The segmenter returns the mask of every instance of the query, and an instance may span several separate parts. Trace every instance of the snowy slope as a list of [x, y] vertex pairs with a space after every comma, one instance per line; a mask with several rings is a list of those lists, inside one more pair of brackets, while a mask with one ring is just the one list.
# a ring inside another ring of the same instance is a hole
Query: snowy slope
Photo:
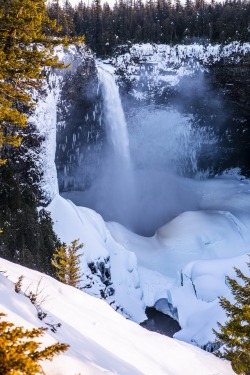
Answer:
[[[91, 277], [91, 273], [88, 264], [93, 262], [111, 267], [111, 274], [112, 286], [115, 290], [115, 296], [112, 295], [106, 298], [109, 303], [115, 302], [125, 310], [125, 314], [137, 322], [145, 320], [146, 316], [144, 312], [145, 306], [142, 300], [142, 291], [139, 284], [139, 278], [136, 258], [134, 253], [129, 251], [116, 241], [112, 237], [102, 217], [94, 211], [90, 209], [76, 206], [70, 201], [68, 201], [57, 195], [48, 207], [51, 212], [55, 231], [64, 242], [68, 243], [77, 238], [85, 245], [83, 249], [84, 255], [82, 261], [82, 270], [84, 274], [83, 283], [83, 287], [88, 284]], [[101, 286], [100, 275], [94, 278], [92, 288], [85, 290], [94, 295], [99, 296], [98, 290]]]
[[[6, 277], [0, 274], [0, 299], [1, 311], [7, 314], [7, 319], [18, 325], [24, 326], [28, 328], [46, 326], [46, 322], [62, 324], [55, 334], [48, 330], [42, 341], [46, 346], [57, 341], [70, 344], [70, 350], [56, 358], [51, 362], [43, 362], [42, 366], [46, 375], [65, 375], [82, 374], [97, 375], [101, 374], [138, 375], [156, 374], [161, 375], [213, 375], [217, 373], [224, 375], [234, 374], [229, 364], [208, 353], [184, 343], [148, 331], [119, 315], [103, 301], [90, 296], [74, 288], [62, 284], [47, 276], [1, 259], [0, 264], [0, 269], [6, 271]], [[37, 318], [35, 308], [25, 296], [14, 292], [14, 284], [20, 275], [24, 275], [22, 290], [27, 292], [31, 290], [38, 291], [40, 300], [44, 299], [40, 307], [49, 315], [42, 322]], [[40, 287], [36, 288], [40, 281]]]

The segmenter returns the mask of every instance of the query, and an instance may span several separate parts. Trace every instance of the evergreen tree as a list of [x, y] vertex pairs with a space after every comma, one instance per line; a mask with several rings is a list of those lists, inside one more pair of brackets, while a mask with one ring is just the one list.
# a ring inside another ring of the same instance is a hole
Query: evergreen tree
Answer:
[[74, 9], [71, 4], [69, 0], [65, 0], [64, 3], [63, 9], [64, 11], [64, 15], [63, 26], [65, 35], [70, 36], [74, 36], [75, 34], [74, 15]]
[[79, 249], [83, 248], [83, 244], [78, 244], [79, 240], [78, 239], [71, 242], [71, 245], [68, 246], [64, 245], [59, 246], [56, 250], [53, 256], [52, 264], [56, 269], [56, 276], [58, 280], [66, 284], [71, 286], [78, 287], [81, 280], [82, 275], [80, 271], [80, 258], [83, 254], [77, 254]]
[[53, 223], [49, 212], [44, 209], [40, 209], [38, 216], [38, 221], [40, 240], [40, 244], [38, 252], [40, 255], [41, 264], [39, 264], [39, 270], [45, 273], [54, 277], [55, 275], [54, 268], [51, 263], [52, 257], [53, 257], [54, 249], [62, 245], [55, 232], [53, 230]]
[[7, 156], [8, 160], [6, 164], [1, 166], [0, 181], [0, 227], [3, 231], [0, 237], [0, 257], [10, 260], [53, 276], [55, 271], [51, 265], [51, 259], [55, 248], [59, 246], [60, 242], [53, 230], [53, 224], [49, 213], [43, 209], [38, 212], [37, 208], [40, 196], [39, 183], [41, 176], [36, 166], [36, 159], [39, 158], [40, 143], [44, 140], [36, 134], [34, 128], [28, 125], [22, 134], [23, 140], [20, 147], [10, 149]]
[[196, 42], [203, 43], [208, 41], [213, 42], [229, 42], [233, 40], [244, 41], [248, 41], [250, 34], [249, 22], [250, 16], [250, 2], [246, 0], [227, 1], [223, 3], [219, 2], [199, 0], [171, 1], [173, 0], [116, 0], [112, 9], [105, 2], [101, 7], [100, 0], [93, 0], [87, 5], [80, 2], [74, 11], [74, 17], [75, 30], [78, 35], [86, 34], [86, 43], [99, 55], [104, 55], [112, 53], [112, 49], [120, 44], [129, 43], [144, 43], [148, 42], [159, 43], [191, 43]]
[[[217, 354], [231, 361], [232, 367], [237, 374], [244, 375], [250, 375], [250, 277], [245, 276], [240, 269], [236, 268], [235, 269], [236, 274], [241, 281], [241, 284], [234, 279], [227, 277], [228, 282], [234, 299], [234, 303], [232, 303], [224, 297], [220, 297], [220, 304], [226, 312], [228, 319], [224, 325], [218, 323], [221, 332], [213, 331], [216, 335], [218, 343], [224, 346], [222, 351]], [[247, 264], [250, 271], [250, 262]]]
[[[38, 329], [26, 330], [22, 327], [18, 327], [11, 323], [6, 321], [0, 321], [0, 375], [31, 375], [44, 374], [40, 361], [47, 359], [51, 359], [55, 356], [67, 350], [69, 346], [68, 345], [59, 343], [40, 349], [40, 343], [34, 340], [35, 338], [40, 337], [44, 334], [45, 329], [41, 328]], [[4, 317], [4, 314], [0, 313], [0, 317]]]
[[63, 30], [63, 24], [64, 12], [62, 8], [59, 4], [59, 0], [53, 0], [47, 3], [47, 13], [50, 19], [56, 22], [57, 29], [55, 33], [55, 34], [57, 37], [62, 35], [65, 30]]
[[92, 7], [93, 27], [93, 36], [92, 34], [93, 42], [94, 42], [93, 45], [97, 51], [102, 49], [102, 36], [103, 32], [102, 23], [102, 13], [101, 0], [93, 0]]

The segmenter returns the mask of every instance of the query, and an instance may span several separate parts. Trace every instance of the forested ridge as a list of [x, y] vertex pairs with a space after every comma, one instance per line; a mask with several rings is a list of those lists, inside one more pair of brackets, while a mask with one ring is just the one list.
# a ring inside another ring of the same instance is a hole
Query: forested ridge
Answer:
[[106, 1], [102, 6], [100, 0], [94, 0], [88, 4], [82, 1], [74, 7], [66, 0], [61, 8], [56, 1], [50, 1], [47, 7], [49, 18], [56, 19], [61, 28], [60, 35], [85, 35], [86, 43], [99, 55], [105, 55], [110, 54], [115, 46], [126, 43], [143, 43], [147, 42], [169, 44], [198, 42], [203, 43], [228, 43], [235, 40], [243, 42], [248, 41], [250, 37], [250, 2], [246, 0], [228, 0], [224, 3], [212, 1], [207, 3], [202, 0], [186, 0], [184, 5], [180, 0], [149, 0], [145, 2], [141, 0], [117, 0], [112, 8]]

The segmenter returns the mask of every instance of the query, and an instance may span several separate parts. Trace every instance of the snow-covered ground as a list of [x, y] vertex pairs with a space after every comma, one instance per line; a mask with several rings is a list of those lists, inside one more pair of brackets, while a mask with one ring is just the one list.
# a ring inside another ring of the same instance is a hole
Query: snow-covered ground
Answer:
[[[42, 339], [38, 339], [45, 345], [50, 345], [59, 341], [70, 345], [69, 350], [52, 361], [42, 361], [42, 367], [46, 375], [72, 375], [76, 374], [101, 375], [115, 374], [120, 375], [149, 375], [153, 374], [162, 375], [212, 375], [216, 374], [227, 375], [234, 375], [229, 363], [218, 359], [213, 355], [187, 344], [146, 330], [135, 323], [125, 319], [103, 301], [88, 295], [78, 289], [62, 284], [43, 274], [0, 259], [0, 271], [6, 271], [5, 275], [0, 274], [0, 311], [8, 315], [4, 318], [19, 326], [23, 326], [29, 329], [36, 327], [49, 327], [45, 324], [61, 324], [56, 333], [48, 330]], [[20, 275], [24, 275], [22, 289], [26, 294], [31, 291], [38, 293], [38, 302], [42, 300], [41, 309], [48, 314], [43, 321], [38, 320], [34, 305], [22, 293], [18, 294], [14, 292], [14, 284]]]

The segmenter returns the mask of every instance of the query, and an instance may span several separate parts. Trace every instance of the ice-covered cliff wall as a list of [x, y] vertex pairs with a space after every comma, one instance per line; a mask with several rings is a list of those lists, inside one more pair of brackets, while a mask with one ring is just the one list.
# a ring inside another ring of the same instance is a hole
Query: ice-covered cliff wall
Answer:
[[[44, 140], [40, 151], [40, 155], [37, 167], [42, 174], [41, 187], [45, 204], [52, 200], [55, 195], [59, 193], [58, 184], [58, 176], [55, 161], [57, 149], [57, 154], [59, 174], [63, 173], [73, 165], [78, 164], [82, 156], [80, 152], [78, 142], [81, 136], [81, 147], [85, 139], [90, 136], [84, 118], [88, 117], [88, 103], [86, 103], [90, 95], [91, 90], [90, 85], [94, 86], [96, 77], [95, 62], [93, 54], [84, 47], [70, 46], [66, 50], [62, 46], [58, 46], [55, 51], [61, 61], [70, 66], [66, 69], [47, 69], [46, 76], [41, 90], [33, 94], [37, 103], [33, 114], [29, 119], [36, 127]], [[95, 106], [93, 96], [91, 100], [91, 105]], [[81, 110], [79, 114], [79, 107]]]
[[[212, 132], [219, 142], [217, 148], [213, 146], [213, 152], [207, 142], [203, 144], [197, 155], [197, 171], [207, 171], [211, 175], [222, 172], [225, 168], [240, 167], [244, 175], [250, 175], [250, 166], [248, 161], [250, 134], [250, 44], [235, 42], [227, 45], [178, 45], [174, 46], [145, 44], [120, 47], [109, 61], [113, 65], [124, 96], [125, 110], [129, 119], [133, 120], [134, 116], [139, 116], [138, 108], [149, 104], [163, 106], [172, 106], [184, 114], [193, 116], [194, 122], [198, 127]], [[241, 153], [237, 152], [240, 143]]]

